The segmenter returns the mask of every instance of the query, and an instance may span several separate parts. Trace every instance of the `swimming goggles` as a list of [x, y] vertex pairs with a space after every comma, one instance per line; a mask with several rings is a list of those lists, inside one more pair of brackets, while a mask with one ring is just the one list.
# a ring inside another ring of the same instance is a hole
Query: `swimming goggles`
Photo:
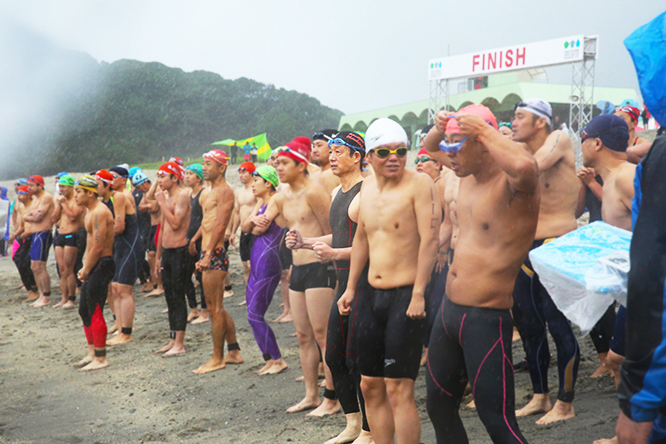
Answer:
[[399, 147], [394, 150], [391, 150], [387, 148], [379, 148], [371, 150], [378, 158], [383, 159], [388, 158], [392, 154], [396, 154], [399, 158], [403, 158], [407, 155], [408, 149], [405, 147]]
[[328, 146], [331, 146], [332, 144], [339, 145], [343, 145], [348, 147], [354, 151], [366, 151], [362, 148], [357, 146], [354, 146], [344, 141], [343, 139], [339, 138], [334, 138], [336, 139], [332, 139], [328, 140]]
[[283, 152], [286, 153], [290, 153], [302, 160], [302, 162], [308, 164], [309, 160], [303, 155], [287, 146], [280, 146], [273, 151], [273, 155], [274, 154], [278, 155]]
[[498, 124], [498, 129], [504, 126], [510, 129], [512, 129], [512, 124], [509, 122], [502, 122]]
[[427, 161], [431, 161], [435, 162], [435, 159], [434, 159], [424, 156], [420, 157], [418, 157], [414, 159], [414, 163], [417, 164], [420, 162], [422, 163], [426, 163]]
[[447, 142], [443, 141], [439, 144], [440, 149], [445, 152], [456, 153], [458, 152], [464, 143], [467, 139], [465, 136], [459, 143], [446, 144], [446, 143]]

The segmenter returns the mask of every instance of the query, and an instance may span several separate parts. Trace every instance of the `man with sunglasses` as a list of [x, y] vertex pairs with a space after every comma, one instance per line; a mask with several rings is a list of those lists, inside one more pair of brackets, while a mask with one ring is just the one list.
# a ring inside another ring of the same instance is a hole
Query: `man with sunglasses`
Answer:
[[[357, 286], [359, 292], [355, 323], [357, 331], [358, 366], [362, 379], [361, 385], [366, 407], [369, 425], [376, 443], [419, 443], [421, 428], [414, 397], [414, 384], [418, 373], [427, 321], [425, 307], [425, 289], [435, 262], [441, 221], [441, 206], [438, 189], [429, 176], [405, 170], [409, 138], [399, 123], [383, 117], [369, 126], [365, 137], [367, 150], [372, 152], [371, 163], [375, 174], [366, 178], [360, 192], [360, 212], [352, 249], [350, 272], [346, 290], [337, 303], [341, 315], [348, 315], [354, 302]], [[364, 269], [369, 260], [368, 288], [358, 287]]]
[[[469, 381], [478, 414], [494, 443], [527, 443], [519, 429], [514, 411], [515, 396], [511, 356], [513, 289], [516, 277], [533, 241], [538, 219], [539, 195], [536, 159], [518, 144], [502, 136], [497, 130], [496, 117], [483, 105], [471, 105], [460, 110], [455, 114], [440, 110], [435, 119], [436, 125], [427, 136], [425, 143], [427, 151], [461, 178], [457, 204], [459, 232], [455, 255], [448, 274], [446, 294], [431, 335], [426, 375], [428, 413], [435, 429], [438, 443], [450, 442], [467, 443], [467, 437], [458, 409]], [[447, 142], [442, 142], [446, 134], [458, 134]]]
[[[598, 116], [591, 120], [581, 132], [583, 162], [585, 167], [591, 168], [600, 175], [603, 181], [601, 205], [602, 220], [611, 225], [630, 231], [632, 230], [632, 202], [634, 195], [634, 178], [637, 166], [627, 161], [626, 150], [630, 141], [629, 128], [625, 120], [617, 115], [608, 114]], [[626, 316], [626, 306], [620, 306], [617, 316], [607, 356], [607, 364], [614, 376], [616, 389], [620, 382], [620, 367], [625, 358]]]
[[326, 129], [314, 134], [312, 140], [312, 163], [320, 167], [320, 171], [311, 175], [311, 179], [319, 182], [330, 195], [335, 188], [340, 185], [340, 179], [334, 173], [331, 168], [329, 157], [329, 142], [339, 131], [332, 129]]
[[[515, 305], [513, 309], [514, 318], [523, 342], [534, 394], [532, 400], [525, 406], [516, 412], [517, 416], [525, 416], [540, 413], [546, 413], [536, 424], [544, 425], [574, 417], [573, 401], [580, 357], [580, 349], [570, 322], [556, 306], [527, 259], [517, 277], [514, 293]], [[581, 185], [576, 173], [575, 154], [569, 136], [561, 130], [551, 131], [552, 108], [548, 102], [536, 98], [523, 101], [516, 105], [513, 123], [513, 140], [519, 142], [536, 159], [539, 169], [539, 182], [541, 198], [538, 226], [532, 248], [536, 248], [549, 241], [576, 229], [577, 223], [575, 216]], [[559, 387], [556, 404], [551, 408], [547, 375], [550, 358], [546, 329], [550, 330], [557, 349]]]
[[[326, 350], [327, 320], [333, 300], [336, 283], [335, 269], [332, 264], [323, 264], [318, 261], [314, 251], [306, 249], [293, 250], [293, 262], [289, 288], [289, 296], [292, 314], [297, 333], [301, 363], [306, 389], [305, 397], [301, 401], [287, 409], [288, 414], [315, 408], [309, 415], [314, 416], [322, 416], [338, 412], [341, 408], [336, 398], [332, 377], [328, 365], [323, 365], [326, 378], [326, 388], [323, 402], [319, 399], [318, 380], [318, 369], [321, 350]], [[280, 182], [289, 185], [274, 196], [264, 214], [255, 218], [256, 231], [266, 231], [273, 220], [283, 228], [288, 227], [306, 238], [316, 238], [331, 234], [329, 219], [330, 196], [322, 186], [307, 176], [311, 145], [308, 138], [307, 144], [296, 139], [277, 149], [277, 170]]]
[[[357, 227], [359, 204], [359, 193], [363, 178], [361, 174], [363, 161], [365, 154], [365, 141], [359, 133], [345, 131], [331, 135], [326, 144], [330, 153], [330, 169], [342, 184], [334, 190], [329, 217], [332, 234], [317, 238], [302, 238], [296, 230], [290, 231], [287, 237], [287, 245], [293, 249], [309, 249], [314, 251], [317, 259], [322, 263], [334, 262], [337, 271], [338, 283], [335, 302], [339, 299], [346, 289], [352, 240]], [[334, 444], [354, 441], [355, 444], [364, 444], [372, 442], [365, 413], [360, 383], [361, 378], [354, 360], [358, 353], [354, 331], [354, 313], [342, 317], [336, 304], [332, 304], [330, 311], [327, 330], [325, 359], [331, 371], [336, 392], [347, 420], [347, 426], [340, 434], [324, 444]], [[367, 269], [363, 276], [361, 285], [367, 285]]]
[[[231, 239], [235, 239], [235, 235], [242, 222], [246, 220], [252, 212], [257, 202], [251, 187], [253, 179], [252, 175], [256, 169], [255, 164], [251, 162], [243, 162], [238, 169], [239, 179], [243, 186], [236, 190], [235, 196], [236, 200], [234, 207], [234, 213], [233, 220], [230, 232], [230, 241], [234, 243]], [[241, 230], [239, 242], [239, 251], [244, 271], [245, 284], [247, 284], [250, 273], [250, 256], [252, 247], [253, 237], [252, 233], [246, 233]]]
[[[135, 304], [133, 288], [138, 276], [138, 269], [141, 265], [139, 255], [143, 248], [141, 243], [134, 199], [130, 190], [127, 190], [126, 185], [129, 174], [128, 170], [122, 166], [115, 166], [108, 171], [111, 177], [109, 190], [103, 198], [109, 197], [113, 208], [114, 220], [114, 244], [113, 253], [116, 266], [114, 276], [112, 280], [112, 300], [115, 307], [115, 313], [120, 330], [119, 334], [106, 343], [110, 346], [119, 345], [133, 340], [132, 331], [135, 312]], [[95, 178], [102, 181], [102, 187], [108, 184], [108, 178], [102, 178], [99, 171]], [[99, 192], [101, 197], [104, 192]]]

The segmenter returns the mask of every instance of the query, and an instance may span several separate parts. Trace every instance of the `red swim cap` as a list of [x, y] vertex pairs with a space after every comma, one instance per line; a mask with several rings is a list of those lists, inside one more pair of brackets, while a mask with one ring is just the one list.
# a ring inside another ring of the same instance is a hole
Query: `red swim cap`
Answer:
[[27, 185], [22, 185], [24, 186], [20, 186], [18, 190], [18, 194], [29, 194], [29, 190]]
[[222, 165], [227, 165], [228, 163], [229, 157], [225, 151], [218, 149], [214, 149], [202, 155], [204, 159], [210, 159]]
[[254, 173], [256, 169], [255, 163], [247, 161], [245, 162], [244, 162], [239, 166], [239, 170], [242, 169], [246, 169], [244, 170], [250, 173]]
[[108, 184], [112, 184], [114, 179], [113, 175], [108, 171], [102, 169], [97, 172], [94, 176], [94, 178]]
[[615, 109], [615, 112], [623, 112], [629, 114], [630, 117], [634, 123], [637, 123], [640, 115], [641, 114], [639, 109], [633, 106], [627, 105], [623, 105], [625, 106], [620, 106]]
[[310, 149], [297, 141], [293, 141], [285, 144], [285, 146], [278, 149], [278, 156], [283, 156], [288, 157], [298, 162], [304, 163], [307, 165], [309, 162]]
[[169, 161], [172, 162], [174, 162], [179, 165], [182, 166], [184, 165], [184, 161], [181, 158], [177, 157], [171, 157]]
[[165, 175], [171, 174], [175, 176], [180, 180], [183, 180], [183, 171], [181, 167], [175, 162], [169, 161], [160, 166], [158, 170], [158, 175], [162, 174]]
[[31, 182], [36, 183], [42, 186], [43, 188], [44, 184], [44, 180], [42, 176], [40, 175], [33, 175], [28, 178], [28, 182]]
[[431, 156], [426, 149], [422, 149], [418, 152], [417, 157], [420, 157], [424, 155], [430, 157], [432, 157]]

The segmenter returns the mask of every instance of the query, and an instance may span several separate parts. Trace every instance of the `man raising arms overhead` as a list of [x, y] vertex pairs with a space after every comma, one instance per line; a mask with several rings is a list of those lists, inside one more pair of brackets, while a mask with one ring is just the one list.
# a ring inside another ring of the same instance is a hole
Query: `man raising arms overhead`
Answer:
[[[427, 151], [461, 178], [456, 204], [459, 229], [454, 261], [450, 265], [444, 301], [432, 330], [427, 366], [427, 403], [428, 413], [435, 429], [438, 443], [466, 444], [468, 439], [458, 411], [468, 380], [471, 387], [478, 414], [494, 443], [527, 443], [518, 427], [514, 411], [515, 401], [511, 355], [512, 327], [510, 310], [513, 305], [513, 292], [516, 276], [529, 251], [537, 225], [539, 206], [538, 172], [536, 160], [518, 144], [502, 136], [498, 131], [495, 116], [484, 105], [471, 105], [458, 111], [454, 120], [448, 112], [442, 111], [436, 115], [436, 125], [424, 140]], [[439, 146], [446, 132], [449, 140]]]
[[[202, 247], [201, 258], [197, 265], [197, 269], [202, 271], [205, 297], [212, 323], [213, 355], [209, 362], [196, 369], [193, 373], [207, 373], [225, 368], [225, 363], [239, 364], [243, 361], [237, 341], [234, 321], [223, 306], [224, 287], [223, 283], [229, 268], [229, 260], [224, 244], [224, 235], [231, 220], [234, 204], [234, 194], [232, 189], [226, 181], [225, 176], [229, 158], [223, 150], [212, 150], [204, 155], [203, 168], [204, 179], [211, 185], [206, 196], [201, 196], [200, 201], [203, 208], [203, 217], [200, 230], [202, 239]], [[224, 347], [225, 339], [228, 345], [229, 355], [224, 358]]]

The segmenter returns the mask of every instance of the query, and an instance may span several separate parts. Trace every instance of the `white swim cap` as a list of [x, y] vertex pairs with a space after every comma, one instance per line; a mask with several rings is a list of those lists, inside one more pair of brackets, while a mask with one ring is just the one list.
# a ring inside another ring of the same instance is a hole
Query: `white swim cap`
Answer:
[[368, 128], [365, 134], [366, 150], [369, 151], [379, 146], [391, 143], [400, 142], [404, 143], [407, 146], [409, 146], [409, 139], [405, 131], [399, 123], [387, 118], [380, 118], [373, 122]]

